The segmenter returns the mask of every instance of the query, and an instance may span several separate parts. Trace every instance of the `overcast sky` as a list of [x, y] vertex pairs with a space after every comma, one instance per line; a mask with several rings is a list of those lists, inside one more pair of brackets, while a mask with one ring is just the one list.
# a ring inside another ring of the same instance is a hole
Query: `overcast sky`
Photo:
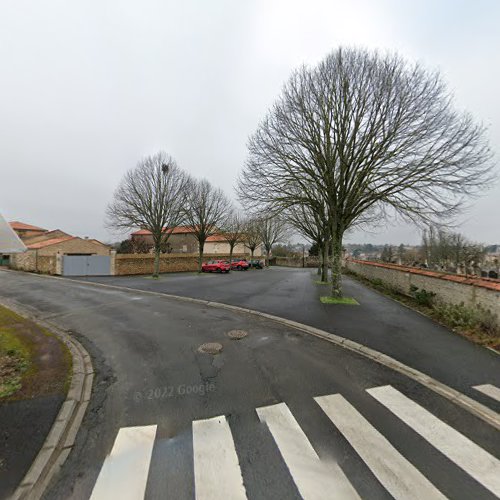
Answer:
[[[489, 137], [494, 150], [500, 154], [499, 56], [500, 46], [500, 2], [496, 0], [362, 1], [254, 1], [216, 0], [150, 1], [2, 0], [0, 18], [0, 212], [9, 220], [18, 220], [51, 229], [59, 228], [76, 235], [116, 240], [104, 227], [104, 210], [124, 172], [135, 165], [141, 157], [163, 149], [173, 156], [180, 166], [196, 176], [204, 176], [233, 196], [236, 176], [246, 158], [246, 141], [270, 106], [293, 69], [303, 63], [314, 64], [341, 44], [399, 51], [403, 56], [440, 70], [456, 95], [456, 105], [472, 112], [478, 120], [489, 126]], [[460, 230], [476, 241], [500, 243], [500, 187], [497, 183], [462, 219]], [[348, 241], [382, 243], [419, 243], [420, 235], [414, 228], [390, 225], [373, 233], [354, 233]]]

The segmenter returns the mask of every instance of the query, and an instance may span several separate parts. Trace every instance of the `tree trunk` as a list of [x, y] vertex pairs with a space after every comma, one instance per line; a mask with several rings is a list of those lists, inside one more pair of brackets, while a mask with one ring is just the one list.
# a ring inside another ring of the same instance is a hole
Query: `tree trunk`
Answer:
[[231, 262], [232, 258], [234, 249], [234, 245], [230, 244], [230, 245], [229, 261], [231, 265]]
[[202, 271], [203, 258], [204, 248], [204, 242], [199, 244], [199, 248], [198, 267], [198, 273], [201, 273]]
[[325, 242], [321, 249], [321, 281], [323, 282], [327, 282], [328, 280], [328, 243]]
[[266, 252], [265, 267], [269, 267], [269, 259], [270, 249], [266, 248]]
[[332, 297], [342, 297], [342, 282], [341, 269], [342, 247], [342, 234], [339, 232], [335, 232], [332, 241], [332, 249], [330, 263], [331, 261], [331, 293]]
[[154, 263], [153, 278], [157, 278], [159, 277], [160, 263], [160, 249], [156, 247], [154, 250]]
[[254, 250], [256, 249], [252, 248], [251, 249], [251, 256], [252, 260], [254, 256]]

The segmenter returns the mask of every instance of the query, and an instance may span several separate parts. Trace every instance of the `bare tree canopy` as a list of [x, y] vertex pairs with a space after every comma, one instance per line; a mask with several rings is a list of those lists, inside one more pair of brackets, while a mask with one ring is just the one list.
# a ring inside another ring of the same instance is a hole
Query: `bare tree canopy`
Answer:
[[492, 178], [492, 155], [486, 139], [483, 126], [475, 123], [470, 115], [454, 110], [451, 96], [439, 75], [426, 70], [418, 64], [410, 64], [397, 55], [382, 55], [364, 50], [340, 48], [329, 55], [315, 68], [303, 67], [292, 74], [281, 95], [249, 141], [249, 157], [238, 186], [240, 198], [246, 207], [264, 206], [272, 212], [303, 204], [313, 209], [318, 203], [326, 206], [331, 245], [332, 295], [341, 295], [341, 254], [343, 234], [368, 211], [380, 211], [380, 217], [389, 209], [416, 223], [428, 223], [452, 217], [462, 208], [467, 197], [479, 194]]
[[183, 209], [186, 198], [187, 175], [177, 167], [173, 159], [164, 152], [159, 152], [152, 156], [148, 156], [141, 160], [135, 168], [128, 171], [124, 176], [114, 194], [113, 200], [107, 208], [107, 225], [119, 229], [141, 228], [151, 232], [155, 257], [154, 270], [153, 275], [157, 277], [159, 273], [159, 255], [162, 247], [166, 244], [173, 229], [183, 223], [184, 217]]
[[258, 228], [260, 235], [260, 239], [266, 251], [266, 266], [269, 266], [269, 258], [273, 245], [283, 240], [287, 233], [288, 229], [287, 225], [282, 218], [274, 216], [269, 216], [267, 217], [263, 217], [258, 220]]
[[234, 250], [235, 246], [243, 241], [244, 228], [245, 228], [244, 220], [241, 214], [234, 209], [232, 209], [226, 220], [221, 230], [222, 237], [226, 240], [228, 244], [230, 249], [230, 253], [229, 257], [231, 260]]
[[216, 188], [205, 179], [200, 180], [190, 179], [189, 184], [186, 204], [184, 208], [184, 215], [187, 223], [192, 229], [194, 235], [198, 241], [199, 249], [199, 272], [201, 272], [202, 263], [205, 243], [207, 238], [219, 232], [220, 228], [224, 226], [231, 211], [231, 204], [228, 198], [220, 188]]
[[245, 222], [244, 227], [244, 231], [243, 240], [244, 244], [251, 252], [251, 257], [254, 258], [254, 253], [256, 249], [262, 242], [259, 220], [255, 217], [249, 217]]

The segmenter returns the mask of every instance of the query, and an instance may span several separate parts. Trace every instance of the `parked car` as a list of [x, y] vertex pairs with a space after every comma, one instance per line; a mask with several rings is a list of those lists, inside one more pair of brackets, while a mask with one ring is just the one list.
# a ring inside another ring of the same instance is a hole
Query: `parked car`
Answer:
[[226, 261], [220, 260], [211, 260], [202, 264], [202, 272], [212, 272], [225, 273], [229, 273], [231, 268], [230, 264]]
[[247, 260], [243, 259], [242, 259], [235, 258], [231, 259], [231, 269], [242, 270], [247, 270], [250, 266]]
[[263, 269], [263, 266], [262, 261], [261, 261], [257, 259], [253, 259], [249, 261], [249, 266], [250, 268], [259, 269]]

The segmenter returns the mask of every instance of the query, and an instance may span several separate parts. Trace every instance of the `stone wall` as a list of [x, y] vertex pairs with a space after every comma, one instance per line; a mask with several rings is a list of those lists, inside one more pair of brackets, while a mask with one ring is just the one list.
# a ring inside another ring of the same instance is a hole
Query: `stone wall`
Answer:
[[10, 262], [9, 266], [13, 269], [34, 272], [50, 274], [56, 274], [56, 255], [38, 255], [35, 250], [28, 250], [27, 252], [16, 254], [12, 254], [10, 257]]
[[300, 268], [305, 267], [310, 268], [319, 267], [319, 257], [309, 256], [304, 258], [300, 257], [277, 257], [271, 258], [271, 265], [274, 265], [288, 267], [295, 267]]
[[490, 279], [443, 273], [416, 268], [365, 261], [347, 259], [344, 266], [351, 271], [371, 280], [377, 279], [404, 294], [410, 295], [410, 286], [414, 286], [436, 294], [437, 300], [452, 304], [463, 304], [470, 307], [478, 305], [496, 314], [500, 324], [500, 280]]
[[[114, 275], [131, 275], [152, 274], [154, 263], [154, 255], [150, 254], [117, 254], [115, 258]], [[198, 258], [197, 254], [164, 254], [160, 256], [160, 273], [183, 272], [195, 272], [198, 268]], [[214, 255], [208, 254], [203, 257], [204, 262], [213, 259], [221, 260], [228, 259], [230, 255]], [[239, 254], [234, 254], [232, 258], [243, 258], [246, 256]]]

